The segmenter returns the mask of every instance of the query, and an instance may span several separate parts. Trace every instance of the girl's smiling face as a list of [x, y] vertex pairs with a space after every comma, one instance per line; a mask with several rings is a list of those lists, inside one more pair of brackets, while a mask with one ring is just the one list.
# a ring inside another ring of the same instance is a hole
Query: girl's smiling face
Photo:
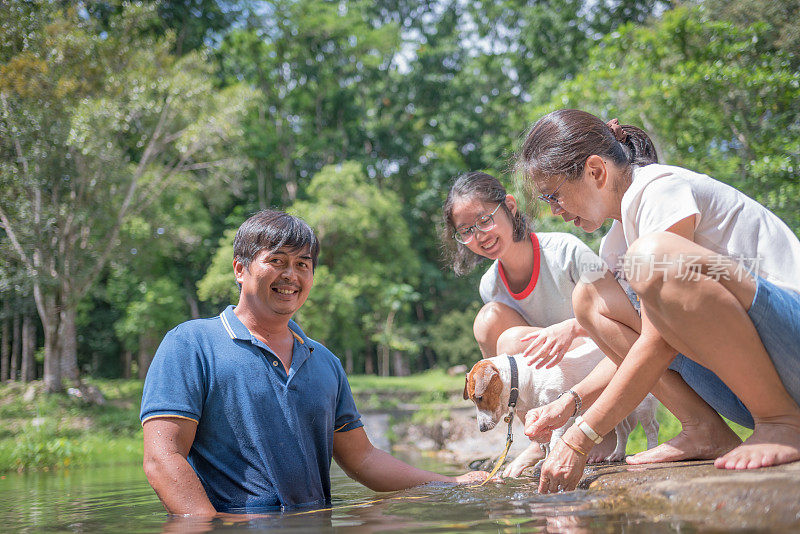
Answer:
[[474, 228], [475, 223], [489, 215], [498, 207], [497, 203], [486, 202], [474, 196], [462, 197], [454, 200], [451, 219], [457, 232], [472, 227], [472, 239], [464, 245], [475, 254], [491, 259], [498, 259], [506, 252], [513, 241], [513, 224], [508, 212], [516, 213], [516, 202], [512, 195], [507, 195], [504, 201], [505, 207], [501, 205], [492, 217], [494, 226], [484, 231]]

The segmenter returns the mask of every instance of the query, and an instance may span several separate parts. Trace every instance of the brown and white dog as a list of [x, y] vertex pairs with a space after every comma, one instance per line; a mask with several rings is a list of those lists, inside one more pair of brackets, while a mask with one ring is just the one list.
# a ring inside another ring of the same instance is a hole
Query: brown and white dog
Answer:
[[[527, 360], [518, 354], [513, 356], [517, 363], [519, 379], [519, 397], [514, 411], [523, 423], [529, 410], [548, 404], [585, 378], [605, 356], [592, 341], [587, 339], [585, 343], [567, 353], [558, 365], [551, 368], [536, 369], [532, 366], [527, 365]], [[479, 430], [483, 432], [493, 429], [508, 412], [511, 372], [508, 356], [504, 354], [477, 362], [467, 374], [463, 399], [473, 401], [476, 405]], [[616, 442], [610, 439], [593, 448], [588, 459], [590, 463], [605, 461], [619, 461], [624, 458], [627, 441], [630, 433], [637, 423], [641, 422], [646, 434], [648, 449], [656, 446], [659, 426], [655, 416], [657, 400], [649, 394], [634, 411], [616, 427]], [[534, 465], [546, 455], [549, 449], [574, 421], [571, 417], [567, 424], [553, 432], [550, 442], [543, 447], [535, 442], [504, 469], [503, 476], [519, 477], [523, 470]]]

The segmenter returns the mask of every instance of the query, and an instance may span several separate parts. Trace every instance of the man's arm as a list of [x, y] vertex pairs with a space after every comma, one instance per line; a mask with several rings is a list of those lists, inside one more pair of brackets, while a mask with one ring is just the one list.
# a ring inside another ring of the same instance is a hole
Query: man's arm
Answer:
[[144, 436], [144, 458], [143, 467], [148, 480], [168, 512], [172, 514], [186, 514], [206, 516], [213, 516], [217, 513], [210, 502], [204, 489], [195, 472], [186, 459], [195, 437], [197, 423], [191, 420], [171, 417], [147, 419], [143, 426]]
[[374, 447], [369, 440], [363, 427], [343, 432], [334, 433], [334, 445], [333, 456], [337, 463], [349, 477], [375, 491], [394, 491], [408, 488], [434, 481], [439, 481], [459, 484], [460, 483], [481, 482], [487, 475], [483, 472], [470, 472], [457, 477], [451, 477], [415, 468]]

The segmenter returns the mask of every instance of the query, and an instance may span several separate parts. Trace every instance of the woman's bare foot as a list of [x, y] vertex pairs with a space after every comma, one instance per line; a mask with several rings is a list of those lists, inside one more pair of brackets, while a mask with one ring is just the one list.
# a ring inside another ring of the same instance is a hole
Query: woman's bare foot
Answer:
[[703, 423], [695, 425], [685, 424], [679, 434], [661, 445], [626, 458], [628, 464], [643, 464], [698, 459], [713, 459], [728, 452], [742, 443], [741, 440], [725, 422], [717, 416], [717, 420], [710, 423]]
[[726, 469], [752, 469], [788, 463], [800, 460], [800, 422], [795, 416], [782, 421], [774, 419], [767, 421], [756, 422], [754, 433], [742, 444], [726, 454], [716, 459], [714, 467]]
[[593, 447], [589, 452], [587, 459], [587, 464], [594, 464], [606, 461], [621, 461], [624, 457], [624, 450], [622, 455], [618, 457], [613, 454], [615, 452], [617, 445], [617, 437], [616, 430], [612, 429], [604, 438], [603, 442]]

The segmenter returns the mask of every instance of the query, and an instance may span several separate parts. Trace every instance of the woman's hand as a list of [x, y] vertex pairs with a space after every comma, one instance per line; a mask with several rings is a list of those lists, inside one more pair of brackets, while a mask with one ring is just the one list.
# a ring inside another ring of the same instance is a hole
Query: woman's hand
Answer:
[[576, 488], [583, 474], [587, 456], [580, 453], [567, 446], [560, 438], [542, 465], [538, 489], [540, 494], [552, 493], [560, 491], [570, 491]]
[[529, 345], [522, 353], [523, 357], [529, 357], [528, 366], [537, 363], [536, 370], [544, 367], [551, 368], [559, 363], [570, 349], [573, 342], [578, 335], [580, 328], [576, 319], [568, 319], [522, 337], [520, 341], [524, 343], [530, 341]]
[[541, 443], [549, 443], [553, 431], [564, 426], [575, 411], [575, 404], [573, 396], [569, 395], [562, 395], [554, 401], [546, 405], [531, 410], [526, 414], [525, 421], [525, 435], [534, 441]]

